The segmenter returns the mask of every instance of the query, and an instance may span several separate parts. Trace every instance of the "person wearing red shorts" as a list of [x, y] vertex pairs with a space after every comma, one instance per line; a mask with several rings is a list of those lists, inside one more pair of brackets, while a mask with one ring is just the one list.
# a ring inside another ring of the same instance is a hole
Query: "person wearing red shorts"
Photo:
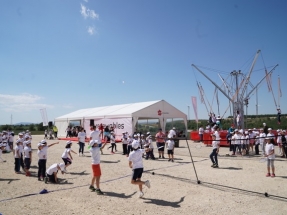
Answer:
[[[100, 160], [100, 152], [101, 144], [97, 142], [99, 141], [97, 140], [91, 140], [89, 144], [90, 148], [91, 146], [90, 152], [92, 160], [92, 169], [93, 175], [89, 189], [92, 191], [97, 191], [95, 192], [99, 195], [103, 195], [104, 194], [100, 189], [100, 179], [101, 175]], [[94, 186], [95, 182], [96, 184], [96, 189]]]

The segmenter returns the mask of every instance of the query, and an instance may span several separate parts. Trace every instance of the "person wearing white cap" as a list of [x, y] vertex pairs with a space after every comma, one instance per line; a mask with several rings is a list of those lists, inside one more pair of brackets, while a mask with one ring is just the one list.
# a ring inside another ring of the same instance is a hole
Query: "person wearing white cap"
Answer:
[[66, 171], [65, 170], [65, 164], [63, 163], [55, 163], [53, 164], [48, 168], [46, 172], [46, 176], [44, 180], [46, 184], [47, 183], [49, 182], [52, 183], [56, 183], [60, 182], [58, 180], [57, 174], [59, 169], [63, 175]]
[[[97, 127], [95, 126], [91, 126], [90, 130], [91, 130], [90, 136], [90, 140], [97, 140], [99, 144], [100, 142], [101, 144], [102, 139], [101, 141], [101, 132], [95, 128]], [[101, 154], [103, 154], [102, 150], [101, 149]]]
[[259, 141], [260, 145], [263, 155], [265, 155], [265, 142], [266, 134], [264, 133], [264, 129], [262, 128], [260, 128], [260, 132], [259, 137], [260, 138]]
[[16, 144], [15, 148], [14, 149], [14, 153], [15, 163], [14, 161], [15, 166], [14, 170], [16, 171], [14, 172], [18, 174], [21, 173], [20, 170], [20, 161], [21, 157], [20, 150], [19, 146], [22, 144], [22, 140], [20, 139], [18, 139], [15, 144]]
[[130, 134], [127, 140], [128, 144], [127, 145], [127, 158], [132, 150], [133, 152], [132, 144], [134, 140], [138, 141], [138, 137], [135, 133], [133, 136], [133, 138]]
[[72, 140], [71, 142], [70, 140], [66, 142], [66, 146], [64, 151], [62, 155], [62, 160], [64, 161], [65, 165], [65, 169], [70, 165], [72, 164], [73, 156], [72, 158], [71, 152], [75, 154], [77, 154], [76, 152], [71, 149], [72, 144]]
[[[116, 151], [117, 153], [117, 148], [115, 138], [115, 134], [112, 130], [110, 133], [110, 143], [111, 145], [106, 149], [110, 149], [111, 147], [111, 153], [114, 154]], [[114, 151], [115, 149], [115, 152]]]
[[38, 160], [38, 181], [41, 181], [45, 176], [46, 170], [47, 156], [47, 152], [48, 148], [56, 144], [59, 144], [59, 142], [57, 142], [47, 145], [47, 141], [44, 139], [39, 142], [37, 146], [38, 146], [38, 152], [37, 150]]
[[151, 137], [150, 132], [147, 133], [148, 136], [146, 138], [146, 142], [145, 146], [146, 150], [146, 158], [144, 159], [148, 160], [149, 158], [150, 156], [152, 160], [156, 160], [155, 159], [153, 151], [154, 147], [153, 146], [152, 135]]
[[123, 132], [122, 135], [122, 147], [123, 151], [122, 155], [127, 155], [127, 151], [128, 139], [128, 134], [125, 132]]
[[273, 144], [275, 143], [275, 136], [272, 132], [272, 128], [268, 128], [268, 134], [265, 136], [270, 137], [272, 145]]
[[143, 184], [144, 185], [145, 185], [149, 188], [150, 188], [150, 184], [149, 180], [145, 181], [141, 181], [142, 174], [144, 169], [143, 164], [142, 155], [145, 151], [144, 149], [140, 149], [140, 145], [138, 141], [134, 141], [132, 144], [133, 150], [129, 155], [128, 159], [129, 161], [129, 167], [133, 169], [133, 173], [132, 177], [131, 184], [138, 185], [139, 187], [139, 198], [142, 198], [144, 194], [142, 191]]
[[255, 138], [256, 136], [254, 132], [250, 129], [248, 129], [249, 135], [249, 143], [252, 153], [254, 148], [253, 147], [255, 142]]
[[257, 131], [253, 132], [255, 133], [255, 155], [260, 155], [259, 152], [260, 138], [260, 133]]
[[78, 141], [79, 147], [79, 157], [81, 153], [83, 157], [84, 155], [84, 150], [86, 135], [86, 133], [85, 133], [83, 128], [80, 128], [77, 136], [79, 143]]
[[[241, 142], [241, 134], [240, 134], [238, 129], [234, 129], [236, 130], [234, 132], [236, 133], [232, 136], [232, 140], [234, 144], [233, 147], [233, 154], [231, 155], [235, 155], [237, 151], [237, 150], [240, 146]], [[214, 135], [216, 136], [215, 133]]]
[[[267, 136], [266, 139], [265, 153], [265, 157], [267, 157], [267, 172], [266, 177], [275, 177], [275, 165], [274, 167], [275, 153], [274, 146], [271, 142], [271, 140], [272, 138]], [[271, 165], [272, 174], [270, 174], [270, 167]]]
[[26, 173], [26, 176], [31, 176], [31, 175], [30, 171], [29, 171], [32, 160], [32, 153], [31, 144], [31, 140], [27, 140], [29, 141], [26, 141], [24, 149], [24, 169]]
[[[90, 152], [92, 160], [92, 169], [93, 175], [89, 189], [94, 192], [95, 190], [98, 195], [102, 195], [104, 194], [100, 189], [100, 179], [101, 175], [100, 158], [100, 149], [102, 144], [97, 142], [99, 141], [97, 140], [91, 140], [89, 143], [90, 148]], [[94, 186], [95, 182], [96, 184], [96, 189]]]

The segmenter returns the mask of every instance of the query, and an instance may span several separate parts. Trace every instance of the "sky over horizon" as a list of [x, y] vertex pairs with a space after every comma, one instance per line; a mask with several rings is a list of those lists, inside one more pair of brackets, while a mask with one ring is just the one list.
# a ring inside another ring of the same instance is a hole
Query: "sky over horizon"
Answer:
[[[207, 118], [207, 110], [200, 100], [197, 81], [203, 86], [206, 97], [206, 103], [210, 103], [214, 112], [229, 117], [228, 100], [219, 92], [219, 112], [214, 94], [215, 87], [190, 64], [195, 64], [215, 82], [223, 87], [219, 75], [229, 82], [230, 72], [234, 70], [247, 74], [257, 50], [262, 50], [256, 61], [250, 81], [254, 87], [265, 75], [265, 67], [269, 71], [278, 64], [272, 75], [272, 86], [277, 106], [279, 102], [283, 114], [287, 111], [286, 98], [287, 86], [284, 82], [287, 77], [286, 45], [287, 31], [287, 0], [266, 1], [204, 0], [191, 0], [171, 1], [159, 0], [154, 1], [110, 0], [105, 1], [95, 0], [70, 0], [31, 1], [12, 0], [1, 2], [0, 15], [1, 32], [0, 51], [0, 124], [10, 124], [12, 114], [13, 118], [12, 123], [25, 122], [42, 123], [40, 109], [46, 108], [49, 121], [54, 121], [55, 118], [80, 109], [104, 106], [159, 100], [163, 99], [188, 115], [188, 105], [190, 120], [195, 118], [191, 102], [191, 96], [197, 96], [199, 119]], [[272, 93], [268, 91], [267, 82], [263, 81], [258, 90], [259, 114], [276, 114], [276, 107]], [[252, 93], [249, 103], [248, 114], [255, 114], [256, 95]], [[278, 101], [278, 76], [280, 74], [282, 97]]]

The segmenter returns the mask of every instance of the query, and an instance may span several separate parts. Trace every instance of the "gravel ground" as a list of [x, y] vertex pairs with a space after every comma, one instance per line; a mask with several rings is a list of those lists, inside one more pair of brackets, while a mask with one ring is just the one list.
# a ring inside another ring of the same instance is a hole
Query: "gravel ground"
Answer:
[[[14, 159], [12, 153], [1, 155], [8, 162], [0, 163], [0, 214], [4, 215], [25, 214], [90, 214], [94, 213], [101, 214], [165, 214], [232, 214], [287, 214], [287, 189], [285, 185], [287, 178], [287, 171], [286, 159], [275, 157], [276, 178], [265, 177], [266, 171], [266, 163], [259, 163], [260, 156], [241, 157], [225, 156], [229, 153], [228, 148], [220, 148], [219, 164], [220, 168], [216, 169], [210, 167], [209, 155], [211, 151], [211, 147], [203, 147], [197, 150], [193, 141], [188, 141], [193, 158], [195, 167], [200, 184], [198, 184], [186, 141], [180, 140], [180, 148], [175, 148], [175, 163], [169, 162], [165, 159], [153, 160], [144, 160], [145, 171], [141, 180], [151, 180], [151, 188], [144, 187], [144, 195], [142, 199], [138, 198], [138, 188], [130, 184], [131, 170], [128, 166], [127, 157], [121, 155], [121, 144], [117, 144], [119, 150], [116, 154], [112, 154], [105, 148], [101, 160], [102, 175], [101, 180], [101, 190], [106, 193], [101, 197], [89, 191], [88, 187], [91, 179], [91, 159], [86, 147], [85, 157], [79, 157], [73, 154], [74, 158], [72, 165], [68, 167], [68, 174], [59, 174], [62, 183], [56, 184], [47, 184], [37, 180], [37, 150], [33, 150], [32, 170], [32, 177], [27, 177], [23, 174], [14, 174]], [[49, 148], [48, 153], [47, 167], [54, 163], [62, 162], [61, 156], [65, 146], [65, 141], [59, 141], [60, 143]], [[32, 148], [36, 149], [37, 144], [43, 136], [33, 136]], [[42, 189], [48, 189], [48, 194], [38, 194]], [[78, 151], [78, 146], [75, 142], [72, 147], [73, 151]], [[58, 140], [48, 140], [49, 144]], [[264, 196], [266, 191], [270, 197]]]

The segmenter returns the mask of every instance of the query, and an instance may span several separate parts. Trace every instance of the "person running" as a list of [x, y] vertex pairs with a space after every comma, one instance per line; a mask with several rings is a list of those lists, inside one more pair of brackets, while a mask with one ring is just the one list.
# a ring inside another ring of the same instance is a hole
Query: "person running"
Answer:
[[138, 141], [133, 141], [132, 145], [133, 149], [134, 150], [130, 153], [128, 158], [129, 162], [129, 167], [133, 169], [133, 173], [132, 177], [131, 184], [136, 185], [138, 185], [139, 189], [139, 198], [142, 198], [144, 194], [142, 190], [143, 186], [144, 185], [148, 187], [149, 189], [151, 186], [149, 180], [145, 181], [141, 181], [142, 174], [144, 169], [143, 164], [142, 155], [145, 151], [144, 149], [140, 149], [140, 145]]
[[[101, 191], [100, 186], [101, 169], [100, 164], [100, 153], [101, 143], [98, 143], [98, 140], [91, 140], [89, 144], [90, 148], [90, 152], [92, 159], [92, 167], [93, 175], [89, 189], [94, 192], [95, 190], [98, 195], [102, 195], [105, 194]], [[96, 184], [96, 189], [94, 186], [95, 182]]]

